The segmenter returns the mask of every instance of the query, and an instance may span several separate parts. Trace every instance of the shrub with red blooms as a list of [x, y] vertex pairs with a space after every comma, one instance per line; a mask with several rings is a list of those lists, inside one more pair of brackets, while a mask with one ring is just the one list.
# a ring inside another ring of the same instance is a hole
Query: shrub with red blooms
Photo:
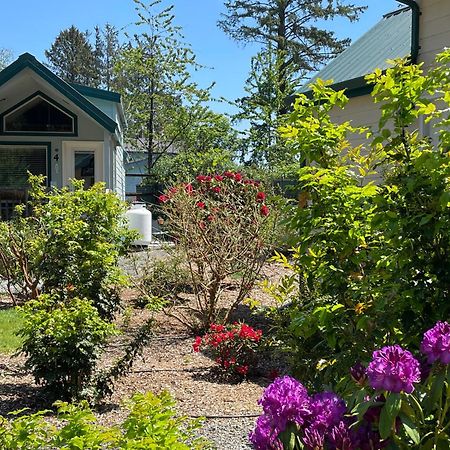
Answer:
[[253, 329], [252, 327], [244, 323], [233, 323], [235, 324], [225, 326], [220, 324], [211, 324], [209, 332], [202, 337], [197, 337], [193, 345], [193, 351], [198, 352], [201, 350], [206, 350], [212, 353], [216, 362], [224, 372], [237, 374], [242, 376], [246, 376], [251, 368], [254, 361], [256, 349], [262, 337], [262, 331]]
[[[195, 295], [195, 304], [191, 304], [185, 308], [171, 311], [180, 321], [195, 331], [206, 331], [212, 323], [226, 323], [231, 312], [246, 298], [253, 287], [266, 258], [271, 252], [276, 214], [273, 208], [268, 205], [267, 196], [258, 181], [246, 178], [243, 174], [227, 171], [222, 174], [206, 175], [199, 175], [191, 183], [172, 187], [160, 196], [161, 208], [168, 219], [166, 222], [168, 231], [177, 243], [181, 252], [185, 254], [191, 275], [193, 291]], [[221, 296], [230, 283], [237, 285], [231, 303], [224, 304]]]

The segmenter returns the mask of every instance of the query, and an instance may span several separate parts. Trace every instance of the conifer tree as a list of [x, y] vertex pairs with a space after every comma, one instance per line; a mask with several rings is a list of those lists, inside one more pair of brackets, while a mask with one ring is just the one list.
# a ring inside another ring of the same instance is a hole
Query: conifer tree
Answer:
[[51, 70], [66, 81], [96, 87], [98, 86], [100, 82], [95, 57], [95, 53], [89, 41], [89, 33], [81, 31], [72, 25], [70, 28], [61, 31], [55, 40], [50, 49], [45, 51], [45, 55], [48, 61], [48, 65]]
[[12, 52], [8, 49], [4, 48], [0, 48], [0, 70], [2, 70], [12, 62], [13, 56]]
[[[280, 93], [286, 97], [290, 94], [288, 87], [288, 73], [298, 73], [298, 78], [302, 78], [308, 73], [316, 70], [327, 61], [345, 48], [349, 43], [349, 39], [338, 39], [333, 31], [318, 26], [319, 23], [339, 17], [344, 17], [352, 21], [357, 20], [360, 14], [365, 8], [337, 0], [225, 0], [225, 6], [227, 10], [218, 24], [231, 38], [242, 43], [258, 43], [266, 47], [270, 44], [277, 54], [278, 63], [277, 72], [277, 83]], [[284, 113], [286, 108], [282, 105], [279, 113]]]

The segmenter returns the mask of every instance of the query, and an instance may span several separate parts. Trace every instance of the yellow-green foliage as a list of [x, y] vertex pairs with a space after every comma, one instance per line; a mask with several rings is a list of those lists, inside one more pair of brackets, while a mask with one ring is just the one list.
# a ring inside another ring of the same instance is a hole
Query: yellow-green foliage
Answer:
[[[300, 203], [292, 207], [290, 221], [296, 240], [292, 262], [278, 258], [297, 274], [281, 284], [278, 293], [276, 287], [269, 288], [280, 300], [291, 300], [290, 306], [282, 310], [279, 330], [286, 345], [292, 352], [299, 371], [314, 380], [331, 382], [357, 360], [369, 355], [375, 347], [396, 342], [411, 348], [419, 345], [419, 336], [439, 320], [448, 319], [450, 311], [450, 139], [448, 114], [450, 103], [450, 49], [437, 56], [437, 67], [424, 74], [422, 68], [400, 60], [384, 72], [378, 71], [367, 77], [368, 82], [374, 84], [373, 101], [380, 104], [381, 115], [378, 127], [373, 129], [355, 129], [350, 123], [334, 124], [330, 117], [332, 108], [344, 108], [347, 101], [344, 91], [334, 92], [326, 81], [312, 85], [312, 100], [302, 95], [295, 103], [287, 124], [281, 131], [297, 150], [306, 165], [298, 173], [298, 187], [302, 192]], [[421, 116], [433, 124], [440, 140], [435, 147], [429, 138], [422, 138], [414, 127]], [[350, 137], [355, 132], [366, 133], [367, 146], [352, 147]], [[375, 186], [367, 177], [374, 174], [379, 181]]]
[[[150, 392], [145, 394], [135, 394], [127, 404], [130, 412], [127, 417], [120, 425], [109, 427], [101, 426], [85, 401], [76, 405], [56, 401], [59, 422], [57, 426], [46, 420], [45, 415], [51, 411], [41, 411], [34, 414], [18, 416], [12, 420], [0, 417], [0, 449], [5, 450], [74, 450], [78, 449], [101, 450], [204, 450], [212, 448], [204, 439], [197, 437], [201, 421], [178, 416], [175, 409], [175, 403], [166, 391], [156, 396]], [[13, 416], [24, 411], [17, 411]]]

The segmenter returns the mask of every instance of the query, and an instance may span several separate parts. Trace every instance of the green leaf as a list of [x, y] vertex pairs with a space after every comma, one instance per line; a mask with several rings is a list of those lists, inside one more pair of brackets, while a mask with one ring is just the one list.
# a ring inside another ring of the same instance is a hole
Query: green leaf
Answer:
[[395, 420], [400, 410], [402, 401], [400, 394], [389, 394], [385, 404], [381, 411], [380, 417], [379, 428], [380, 435], [383, 440], [389, 437], [393, 430], [395, 424]]
[[407, 435], [411, 438], [414, 443], [414, 444], [418, 445], [420, 442], [420, 435], [416, 425], [409, 417], [402, 413], [400, 413], [400, 417], [403, 426]]
[[433, 214], [430, 214], [423, 216], [419, 224], [419, 226], [421, 226], [427, 224], [434, 216]]

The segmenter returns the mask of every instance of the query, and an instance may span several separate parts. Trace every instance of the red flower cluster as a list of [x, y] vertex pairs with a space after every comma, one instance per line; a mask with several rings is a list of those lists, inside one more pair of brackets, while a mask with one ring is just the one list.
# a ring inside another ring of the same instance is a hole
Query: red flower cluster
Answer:
[[250, 326], [244, 323], [236, 323], [226, 326], [214, 323], [210, 327], [210, 332], [201, 337], [196, 337], [192, 347], [195, 352], [199, 352], [201, 348], [210, 350], [215, 357], [216, 362], [225, 372], [233, 372], [246, 377], [255, 354], [256, 348], [262, 336], [262, 330], [256, 330]]

